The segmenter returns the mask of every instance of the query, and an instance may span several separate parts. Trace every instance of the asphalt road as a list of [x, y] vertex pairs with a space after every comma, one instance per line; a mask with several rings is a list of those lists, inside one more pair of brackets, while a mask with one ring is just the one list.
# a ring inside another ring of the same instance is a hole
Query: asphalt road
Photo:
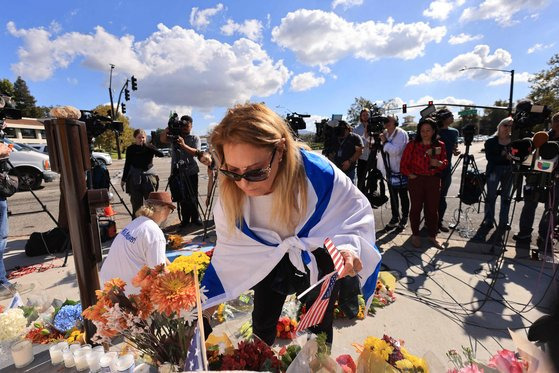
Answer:
[[[42, 209], [41, 205], [30, 192], [20, 192], [8, 199], [9, 209], [13, 215], [9, 217], [10, 238], [25, 237], [36, 231], [43, 232], [53, 228], [55, 224]], [[463, 214], [457, 231], [453, 233], [452, 239], [467, 240], [474, 234], [483, 219], [483, 206], [481, 206], [481, 212], [477, 213], [477, 205], [472, 206], [462, 205]], [[44, 183], [42, 188], [35, 191], [35, 194], [56, 219], [58, 215], [59, 189], [59, 180], [48, 183]], [[463, 162], [460, 162], [453, 176], [447, 199], [448, 208], [444, 218], [448, 223], [452, 223], [453, 216], [457, 216], [459, 201], [457, 197], [460, 186], [460, 177]], [[129, 198], [120, 187], [120, 181], [124, 160], [117, 160], [108, 167], [114, 186], [126, 204], [130, 207]], [[170, 158], [154, 158], [154, 167], [160, 178], [160, 190], [164, 189], [170, 172]], [[117, 227], [119, 230], [126, 225], [130, 218], [115, 191], [111, 190], [114, 195], [114, 202], [113, 207], [116, 213]], [[390, 219], [390, 208], [388, 202], [380, 208], [375, 210], [376, 226], [377, 231], [383, 228]], [[484, 172], [486, 165], [485, 155], [481, 150], [483, 146], [482, 141], [471, 145], [470, 152], [480, 170]], [[518, 231], [518, 218], [523, 202], [518, 202], [515, 210], [511, 209], [513, 220], [509, 243], [513, 243], [511, 236]], [[207, 186], [207, 177], [205, 167], [201, 167], [199, 191], [201, 201], [205, 201]], [[544, 211], [541, 204], [536, 214], [535, 227]], [[171, 218], [170, 224], [179, 222], [175, 213]], [[459, 148], [461, 152], [465, 153], [465, 147], [462, 143]], [[441, 238], [445, 238], [449, 234], [441, 234]], [[409, 226], [404, 233], [410, 233]], [[453, 162], [457, 162], [458, 157], [454, 157]], [[497, 212], [499, 208], [499, 201], [497, 201]], [[379, 236], [386, 232], [380, 231]], [[533, 239], [535, 243], [535, 234]]]

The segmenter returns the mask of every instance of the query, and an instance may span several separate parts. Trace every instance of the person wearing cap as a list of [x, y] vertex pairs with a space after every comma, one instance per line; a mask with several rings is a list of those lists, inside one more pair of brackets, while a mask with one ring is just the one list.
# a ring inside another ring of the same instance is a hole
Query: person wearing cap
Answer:
[[454, 122], [453, 113], [449, 110], [445, 108], [439, 110], [436, 114], [437, 125], [439, 126], [438, 133], [439, 139], [444, 142], [447, 160], [447, 164], [441, 173], [441, 188], [439, 206], [439, 221], [438, 225], [441, 232], [449, 232], [449, 228], [444, 222], [444, 216], [447, 206], [446, 197], [448, 193], [451, 183], [452, 155], [458, 156], [460, 152], [458, 149], [458, 143], [459, 131], [456, 129], [449, 126]]
[[101, 285], [113, 278], [118, 277], [126, 282], [126, 294], [136, 294], [140, 290], [132, 285], [132, 280], [143, 266], [153, 267], [160, 264], [169, 264], [165, 254], [166, 244], [166, 239], [160, 227], [167, 219], [169, 215], [177, 207], [172, 203], [171, 196], [168, 192], [151, 192], [146, 202], [136, 213], [137, 217], [125, 227], [115, 238], [99, 273]]
[[346, 121], [340, 120], [336, 128], [336, 132], [337, 142], [333, 159], [334, 164], [344, 172], [351, 180], [355, 184], [356, 169], [357, 163], [363, 151], [363, 141], [361, 137], [351, 131], [351, 126]]
[[486, 181], [487, 194], [485, 204], [484, 218], [480, 228], [474, 239], [479, 240], [485, 239], [484, 235], [494, 226], [497, 191], [500, 184], [501, 190], [500, 195], [501, 201], [500, 206], [498, 228], [500, 232], [504, 232], [508, 222], [508, 216], [511, 200], [510, 194], [512, 186], [512, 163], [508, 148], [511, 142], [511, 132], [513, 121], [513, 117], [506, 117], [498, 124], [496, 133], [486, 141], [484, 146], [487, 162], [486, 173], [487, 183]]

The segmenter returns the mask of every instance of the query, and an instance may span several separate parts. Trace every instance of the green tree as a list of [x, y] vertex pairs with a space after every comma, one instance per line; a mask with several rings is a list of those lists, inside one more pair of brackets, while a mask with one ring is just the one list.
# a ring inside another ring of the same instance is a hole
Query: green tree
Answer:
[[16, 102], [16, 108], [21, 110], [22, 116], [26, 117], [35, 118], [39, 118], [43, 117], [43, 112], [40, 108], [36, 107], [36, 101], [34, 97], [31, 93], [25, 81], [19, 75], [13, 85], [14, 89], [14, 99]]
[[538, 71], [530, 81], [532, 83], [531, 87], [531, 91], [528, 97], [535, 103], [549, 106], [553, 112], [559, 112], [559, 53], [552, 56], [548, 62], [549, 68], [550, 69]]
[[0, 93], [4, 94], [11, 97], [14, 95], [14, 85], [7, 79], [4, 79], [0, 80]]
[[[479, 124], [480, 118], [476, 111], [477, 113], [473, 114], [461, 116], [459, 120], [455, 121], [452, 125], [452, 127], [457, 128], [462, 134], [462, 130], [465, 126], [470, 125], [474, 125], [476, 128], [476, 134], [479, 133]], [[466, 110], [471, 109], [470, 107], [464, 107], [463, 110]]]
[[[107, 130], [95, 139], [94, 147], [110, 153], [116, 152], [116, 139], [114, 131]], [[134, 129], [129, 126], [129, 118], [119, 113], [116, 120], [123, 122], [124, 129], [120, 136], [120, 150], [124, 153], [126, 148], [134, 141], [133, 135]], [[110, 109], [110, 105], [99, 105], [93, 110], [100, 115], [106, 115]]]
[[374, 107], [374, 103], [366, 98], [360, 97], [356, 97], [353, 103], [348, 110], [347, 115], [347, 120], [349, 124], [356, 126], [359, 122], [359, 116], [362, 109], [366, 108], [371, 109]]
[[[498, 123], [504, 118], [508, 116], [508, 112], [506, 110], [496, 109], [484, 109], [484, 112], [479, 121], [479, 133], [485, 135], [492, 135], [496, 130]], [[507, 107], [509, 102], [506, 100], [498, 100], [494, 102], [494, 106]]]

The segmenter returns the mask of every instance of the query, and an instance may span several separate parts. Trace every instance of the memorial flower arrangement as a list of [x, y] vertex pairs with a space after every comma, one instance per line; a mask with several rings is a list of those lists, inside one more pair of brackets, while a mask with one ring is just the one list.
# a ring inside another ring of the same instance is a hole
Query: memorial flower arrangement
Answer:
[[126, 285], [124, 281], [116, 278], [106, 282], [103, 289], [97, 291], [97, 303], [83, 312], [84, 317], [90, 320], [95, 324], [97, 331], [92, 340], [97, 343], [110, 342], [111, 338], [118, 336], [124, 336], [126, 342], [151, 359], [155, 364], [160, 365], [167, 363], [183, 367], [195, 328], [196, 313], [195, 309], [196, 301], [196, 288], [193, 274], [180, 271], [168, 272], [163, 264], [153, 268], [143, 267], [132, 281], [133, 285], [141, 289], [139, 294], [127, 296], [124, 291]]
[[491, 357], [487, 365], [477, 361], [471, 349], [469, 348], [462, 347], [462, 354], [464, 358], [455, 350], [451, 350], [446, 353], [449, 360], [454, 366], [453, 368], [447, 370], [447, 373], [482, 373], [486, 372], [511, 373], [524, 373], [529, 371], [529, 365], [528, 361], [522, 359], [519, 355], [512, 351], [504, 349], [498, 352]]
[[198, 271], [198, 276], [201, 280], [205, 271], [208, 267], [210, 262], [210, 257], [206, 253], [199, 251], [200, 252], [195, 252], [188, 256], [178, 256], [168, 267], [169, 271], [173, 272], [178, 271], [182, 271], [186, 273], [192, 272], [195, 267]]
[[53, 325], [56, 330], [62, 333], [66, 333], [76, 328], [80, 328], [83, 321], [82, 312], [82, 308], [81, 303], [67, 300], [59, 309], [55, 310], [53, 321]]
[[0, 342], [10, 342], [15, 340], [22, 336], [25, 332], [27, 325], [27, 320], [22, 309], [18, 308], [12, 308], [0, 313]]
[[282, 316], [278, 321], [276, 328], [276, 337], [282, 339], [286, 339], [291, 340], [295, 338], [296, 334], [295, 330], [298, 324], [297, 320], [294, 319], [287, 316]]
[[358, 352], [360, 352], [357, 365], [357, 371], [362, 372], [374, 372], [378, 371], [379, 366], [385, 365], [386, 367], [381, 371], [392, 372], [423, 373], [429, 372], [427, 364], [425, 360], [409, 353], [403, 346], [403, 341], [395, 339], [385, 334], [382, 339], [371, 337], [366, 338], [363, 346], [358, 346]]
[[219, 349], [210, 347], [208, 350], [208, 365], [210, 370], [224, 371], [241, 370], [259, 371], [280, 372], [282, 368], [282, 363], [278, 358], [273, 350], [264, 342], [256, 338], [250, 341], [240, 341], [235, 349], [229, 353], [220, 353]]

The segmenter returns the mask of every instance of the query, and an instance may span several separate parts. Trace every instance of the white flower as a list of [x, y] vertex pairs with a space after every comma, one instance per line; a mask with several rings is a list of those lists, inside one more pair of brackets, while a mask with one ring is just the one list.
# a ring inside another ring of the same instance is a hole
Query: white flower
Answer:
[[188, 310], [186, 310], [182, 309], [179, 316], [185, 320], [189, 325], [192, 325], [193, 323], [197, 318], [197, 310], [195, 307], [194, 309]]
[[202, 303], [206, 302], [208, 298], [205, 294], [207, 291], [208, 293], [208, 289], [205, 288], [205, 286], [202, 286], [200, 289], [200, 295], [201, 303]]
[[18, 308], [13, 308], [15, 309], [10, 309], [0, 314], [0, 341], [6, 341], [14, 339], [22, 335], [25, 331], [27, 325], [27, 321], [22, 310]]

